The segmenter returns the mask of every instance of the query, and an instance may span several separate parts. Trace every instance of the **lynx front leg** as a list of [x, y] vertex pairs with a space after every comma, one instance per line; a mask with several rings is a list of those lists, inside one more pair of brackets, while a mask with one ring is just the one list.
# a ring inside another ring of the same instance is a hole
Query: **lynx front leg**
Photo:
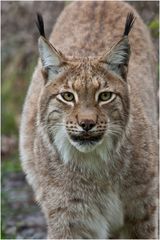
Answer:
[[72, 239], [70, 238], [77, 239], [93, 239], [110, 238], [107, 235], [106, 221], [105, 220], [102, 216], [100, 216], [98, 212], [87, 212], [87, 209], [81, 208], [77, 203], [74, 207], [74, 211], [71, 211], [70, 207], [68, 208], [64, 208], [60, 207], [57, 209], [48, 211], [47, 217], [48, 229], [48, 239]]
[[157, 237], [157, 225], [156, 208], [156, 204], [151, 203], [153, 204], [145, 206], [145, 211], [143, 215], [144, 216], [134, 217], [136, 218], [126, 217], [125, 222], [125, 227], [123, 233], [122, 231], [122, 236], [123, 238], [134, 239], [156, 239]]
[[153, 217], [149, 217], [148, 219], [137, 220], [136, 222], [132, 221], [130, 221], [128, 222], [131, 238], [138, 239], [155, 239], [157, 238], [156, 233], [156, 228], [155, 217], [153, 220]]

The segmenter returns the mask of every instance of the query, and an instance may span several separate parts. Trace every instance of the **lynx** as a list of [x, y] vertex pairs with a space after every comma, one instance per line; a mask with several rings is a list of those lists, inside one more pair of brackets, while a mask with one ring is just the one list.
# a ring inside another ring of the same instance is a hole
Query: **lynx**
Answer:
[[156, 202], [157, 194], [157, 144], [156, 83], [156, 60], [154, 48], [147, 29], [137, 12], [128, 4], [123, 2], [82, 2], [73, 2], [66, 7], [58, 19], [49, 40], [45, 36], [43, 18], [39, 14], [37, 25], [41, 35], [38, 43], [40, 59], [36, 68], [28, 91], [23, 110], [20, 134], [20, 150], [22, 165], [28, 181], [33, 188], [37, 201], [40, 205], [47, 221], [49, 239], [67, 238], [96, 239], [126, 238], [131, 239], [148, 239], [157, 238]]

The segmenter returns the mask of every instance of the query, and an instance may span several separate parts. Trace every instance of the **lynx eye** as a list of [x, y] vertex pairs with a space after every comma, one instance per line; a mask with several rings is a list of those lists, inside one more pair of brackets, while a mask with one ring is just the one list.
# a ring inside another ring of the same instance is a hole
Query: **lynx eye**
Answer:
[[73, 101], [74, 99], [74, 94], [70, 92], [63, 92], [65, 93], [61, 93], [62, 98], [66, 101]]
[[99, 94], [99, 96], [98, 100], [101, 101], [107, 101], [111, 99], [113, 95], [113, 93], [111, 92], [103, 92]]

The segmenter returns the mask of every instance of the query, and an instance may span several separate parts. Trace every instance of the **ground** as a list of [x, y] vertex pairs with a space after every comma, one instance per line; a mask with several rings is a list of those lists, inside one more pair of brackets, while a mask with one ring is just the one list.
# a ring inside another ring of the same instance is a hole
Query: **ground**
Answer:
[[[38, 32], [35, 25], [35, 13], [38, 12], [42, 13], [45, 21], [45, 26], [47, 35], [49, 34], [58, 16], [68, 2], [48, 2], [24, 1], [18, 2], [14, 1], [6, 2], [2, 2], [2, 150], [2, 233], [1, 239], [46, 239], [46, 225], [42, 214], [39, 208], [35, 202], [32, 190], [26, 182], [24, 174], [21, 169], [18, 152], [18, 132], [22, 107], [31, 76], [37, 61], [38, 54], [37, 45]], [[158, 9], [159, 1], [130, 1], [130, 4], [135, 6], [150, 30], [157, 53], [158, 57], [158, 31], [159, 27], [158, 22]]]

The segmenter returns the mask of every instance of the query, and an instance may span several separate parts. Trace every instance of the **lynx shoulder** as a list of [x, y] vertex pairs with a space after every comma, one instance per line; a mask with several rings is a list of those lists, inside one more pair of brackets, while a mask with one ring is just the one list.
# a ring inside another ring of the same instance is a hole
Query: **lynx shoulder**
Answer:
[[135, 10], [128, 4], [120, 1], [90, 2], [83, 2], [70, 3], [60, 15], [48, 41], [42, 16], [38, 14], [37, 23], [40, 34], [38, 43], [40, 59], [33, 76], [26, 98], [22, 115], [20, 134], [20, 150], [22, 165], [28, 181], [33, 188], [37, 200], [45, 215], [48, 227], [48, 238], [106, 238], [151, 239], [157, 237], [156, 203], [157, 193], [157, 134], [156, 71], [156, 60], [154, 48], [148, 30]]

